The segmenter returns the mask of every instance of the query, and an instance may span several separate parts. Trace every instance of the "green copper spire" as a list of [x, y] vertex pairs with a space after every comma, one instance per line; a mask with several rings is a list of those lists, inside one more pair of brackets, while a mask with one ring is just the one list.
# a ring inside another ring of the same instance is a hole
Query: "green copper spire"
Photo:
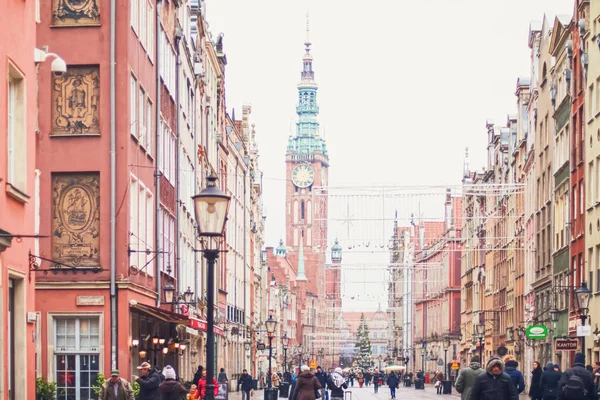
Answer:
[[320, 137], [319, 123], [317, 117], [319, 112], [319, 108], [317, 100], [317, 94], [318, 86], [314, 80], [313, 61], [313, 57], [310, 53], [312, 44], [309, 37], [309, 24], [307, 19], [307, 35], [305, 43], [305, 53], [303, 57], [303, 68], [301, 72], [301, 82], [297, 85], [298, 91], [298, 103], [296, 107], [298, 118], [295, 137], [289, 137], [287, 150], [292, 152], [304, 154], [311, 154], [317, 152], [327, 155], [327, 153], [325, 141]]
[[300, 241], [298, 260], [298, 264], [296, 281], [306, 281], [308, 280], [305, 273], [304, 251], [303, 250], [303, 242], [302, 237]]

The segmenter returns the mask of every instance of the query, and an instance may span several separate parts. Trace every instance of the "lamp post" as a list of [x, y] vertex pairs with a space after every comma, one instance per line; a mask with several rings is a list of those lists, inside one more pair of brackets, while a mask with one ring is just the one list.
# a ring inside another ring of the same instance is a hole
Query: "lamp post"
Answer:
[[287, 372], [287, 352], [289, 344], [289, 338], [287, 337], [287, 333], [283, 336], [282, 340], [282, 344], [284, 353], [284, 373]]
[[277, 390], [272, 388], [272, 342], [277, 324], [277, 321], [270, 315], [267, 321], [265, 321], [265, 326], [266, 326], [269, 344], [269, 352], [268, 375], [268, 387], [264, 393], [264, 400], [277, 400]]
[[[587, 282], [583, 281], [580, 287], [575, 292], [577, 303], [578, 308], [579, 316], [581, 320], [581, 325], [585, 327], [585, 323], [588, 316], [589, 308], [589, 303], [591, 295], [591, 290], [587, 286]], [[585, 336], [581, 335], [581, 352], [585, 355]]]
[[202, 190], [199, 194], [192, 197], [194, 203], [196, 220], [199, 236], [207, 239], [205, 247], [202, 251], [207, 261], [207, 334], [206, 346], [207, 348], [206, 383], [206, 400], [214, 400], [214, 385], [213, 381], [214, 377], [215, 358], [214, 349], [214, 305], [215, 261], [218, 256], [220, 243], [218, 239], [222, 237], [225, 227], [231, 197], [226, 195], [216, 186], [217, 177], [212, 175], [207, 178], [207, 187]]
[[485, 325], [483, 324], [479, 324], [475, 326], [476, 330], [476, 334], [478, 338], [479, 342], [479, 353], [480, 361], [483, 365], [483, 359], [482, 355], [483, 349], [483, 342], [485, 335]]
[[451, 345], [451, 341], [449, 336], [446, 336], [443, 341], [444, 347], [444, 365], [445, 367], [444, 372], [445, 380], [448, 380], [449, 375], [448, 371], [447, 354], [448, 350]]

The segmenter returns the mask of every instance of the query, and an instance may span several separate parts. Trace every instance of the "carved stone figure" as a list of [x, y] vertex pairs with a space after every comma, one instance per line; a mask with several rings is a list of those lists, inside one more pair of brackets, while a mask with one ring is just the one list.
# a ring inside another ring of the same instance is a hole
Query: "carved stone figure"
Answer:
[[52, 26], [100, 26], [100, 15], [98, 3], [98, 0], [53, 0], [53, 5]]
[[52, 135], [56, 136], [75, 135], [96, 135], [100, 133], [99, 116], [99, 74], [97, 66], [69, 66], [66, 73], [62, 76], [54, 77], [52, 96]]

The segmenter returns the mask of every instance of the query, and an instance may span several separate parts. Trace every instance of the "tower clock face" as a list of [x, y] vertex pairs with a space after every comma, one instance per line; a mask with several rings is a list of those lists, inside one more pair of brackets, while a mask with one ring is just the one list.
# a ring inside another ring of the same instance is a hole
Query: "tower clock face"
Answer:
[[314, 169], [309, 165], [303, 164], [295, 167], [292, 173], [292, 181], [294, 185], [300, 188], [305, 188], [310, 186], [314, 181]]

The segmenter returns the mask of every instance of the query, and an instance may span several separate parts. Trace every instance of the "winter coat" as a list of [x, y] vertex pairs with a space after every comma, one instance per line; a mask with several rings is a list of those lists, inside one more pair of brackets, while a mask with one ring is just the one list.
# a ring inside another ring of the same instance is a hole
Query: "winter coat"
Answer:
[[288, 400], [292, 400], [292, 399], [295, 389], [297, 383], [297, 379], [295, 379], [293, 378], [291, 382], [289, 391]]
[[114, 392], [114, 388], [109, 379], [101, 386], [98, 399], [101, 400], [134, 400], [134, 395], [133, 390], [130, 384], [125, 380], [121, 378], [119, 383], [117, 395], [115, 398]]
[[251, 375], [246, 373], [247, 374], [242, 374], [239, 378], [237, 386], [238, 386], [238, 391], [240, 386], [241, 386], [242, 390], [247, 392], [251, 390], [252, 390], [252, 377]]
[[382, 375], [378, 373], [374, 373], [372, 379], [373, 379], [373, 383], [376, 387], [377, 386], [379, 385], [379, 380], [382, 379]]
[[532, 373], [532, 377], [530, 385], [529, 396], [533, 399], [543, 398], [542, 397], [542, 390], [540, 384], [541, 376], [543, 372], [540, 366], [538, 365], [539, 366], [530, 373]]
[[186, 397], [186, 400], [195, 400], [196, 398], [197, 391], [195, 390], [190, 390], [190, 391]]
[[179, 382], [175, 380], [171, 379], [167, 379], [159, 385], [158, 389], [161, 395], [161, 400], [181, 400], [186, 397], [187, 389]]
[[[206, 397], [206, 388], [207, 384], [205, 376], [199, 380], [197, 393], [196, 396], [197, 399], [205, 399]], [[219, 387], [216, 378], [213, 377], [213, 381], [214, 389], [213, 391], [215, 398], [218, 394]]]
[[542, 396], [544, 400], [558, 400], [558, 385], [560, 380], [562, 376], [562, 373], [558, 371], [554, 371], [554, 366], [550, 361], [546, 366], [544, 371], [541, 376], [540, 382], [540, 386], [542, 391]]
[[469, 366], [461, 370], [455, 383], [455, 387], [457, 392], [461, 393], [461, 400], [470, 400], [471, 395], [471, 391], [475, 383], [476, 378], [481, 374], [485, 373], [485, 371], [478, 362], [472, 362]]
[[511, 377], [512, 381], [516, 388], [519, 394], [523, 392], [525, 388], [524, 378], [522, 374], [518, 369], [518, 362], [513, 360], [506, 362], [505, 367], [505, 372]]
[[[583, 363], [578, 363], [576, 362], [573, 366], [565, 371], [562, 376], [559, 382], [559, 392], [562, 392], [562, 388], [566, 385], [569, 378], [573, 375], [579, 376], [585, 383], [585, 387], [588, 393], [588, 400], [597, 400], [598, 398], [597, 392], [594, 384], [594, 380], [592, 375], [585, 367]], [[575, 359], [577, 362], [577, 355]]]
[[218, 375], [218, 382], [220, 383], [224, 383], [228, 382], [228, 378], [225, 372], [220, 372]]
[[193, 379], [193, 383], [197, 385], [198, 385], [199, 380], [202, 378], [202, 374], [203, 368], [201, 368], [199, 367], [195, 373]]
[[291, 400], [316, 400], [316, 390], [321, 389], [321, 385], [315, 375], [310, 371], [303, 371], [298, 377], [295, 389]]
[[397, 375], [393, 373], [392, 373], [388, 376], [387, 381], [387, 385], [391, 388], [397, 388], [400, 382], [400, 381]]
[[[491, 358], [488, 362], [486, 368], [486, 372], [477, 376], [470, 395], [470, 400], [518, 400], [519, 396], [510, 376], [504, 372], [504, 364], [502, 360], [498, 358]], [[491, 372], [494, 365], [499, 365], [502, 371], [500, 375], [495, 375]]]
[[348, 386], [343, 376], [338, 373], [334, 372], [327, 376], [326, 382], [327, 386], [331, 391], [330, 398], [344, 398], [344, 390], [348, 388]]
[[159, 374], [155, 369], [150, 369], [147, 376], [141, 376], [137, 381], [140, 387], [139, 395], [137, 400], [160, 400], [160, 394], [158, 388], [161, 382], [161, 378]]
[[327, 380], [327, 375], [323, 370], [316, 372], [315, 375], [318, 380], [320, 385], [321, 385], [321, 388], [326, 388]]

